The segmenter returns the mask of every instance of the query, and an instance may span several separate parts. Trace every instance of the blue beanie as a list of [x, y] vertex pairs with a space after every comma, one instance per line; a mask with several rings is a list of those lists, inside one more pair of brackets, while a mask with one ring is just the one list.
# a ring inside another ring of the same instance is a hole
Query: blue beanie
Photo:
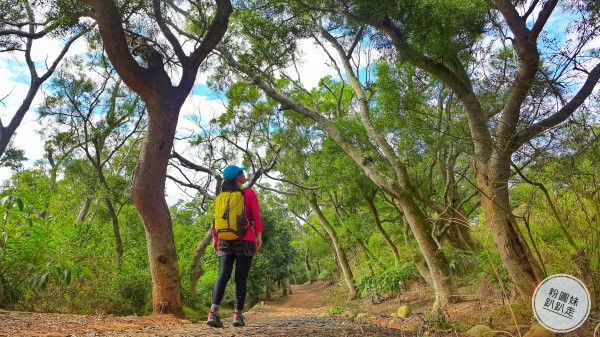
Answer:
[[240, 167], [232, 165], [231, 165], [229, 166], [228, 166], [224, 169], [222, 174], [224, 178], [230, 181], [234, 180], [237, 175], [242, 171], [246, 170], [246, 167]]

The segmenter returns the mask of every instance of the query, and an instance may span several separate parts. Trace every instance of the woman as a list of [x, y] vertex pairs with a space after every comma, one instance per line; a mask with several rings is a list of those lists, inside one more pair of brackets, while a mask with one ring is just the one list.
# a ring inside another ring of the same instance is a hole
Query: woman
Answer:
[[247, 279], [253, 257], [262, 246], [262, 233], [263, 229], [258, 200], [256, 193], [251, 188], [242, 188], [243, 184], [247, 181], [244, 173], [245, 167], [239, 167], [231, 165], [225, 168], [223, 172], [224, 181], [222, 185], [222, 191], [242, 191], [244, 198], [246, 229], [245, 234], [237, 240], [223, 240], [218, 238], [213, 227], [213, 247], [218, 255], [220, 268], [218, 277], [214, 284], [212, 296], [212, 303], [208, 318], [207, 325], [214, 327], [223, 327], [220, 317], [219, 309], [227, 283], [231, 276], [235, 261], [235, 276], [236, 292], [235, 313], [233, 319], [233, 326], [245, 326], [243, 311], [246, 295]]

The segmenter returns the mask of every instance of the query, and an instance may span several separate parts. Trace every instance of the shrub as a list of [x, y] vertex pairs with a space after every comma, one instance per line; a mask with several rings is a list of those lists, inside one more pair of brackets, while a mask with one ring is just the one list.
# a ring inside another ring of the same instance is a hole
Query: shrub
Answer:
[[416, 276], [416, 269], [412, 261], [403, 264], [397, 268], [391, 268], [384, 271], [383, 272], [368, 276], [359, 281], [357, 285], [358, 290], [362, 295], [375, 296], [381, 297], [387, 294], [395, 293], [401, 291], [407, 281]]

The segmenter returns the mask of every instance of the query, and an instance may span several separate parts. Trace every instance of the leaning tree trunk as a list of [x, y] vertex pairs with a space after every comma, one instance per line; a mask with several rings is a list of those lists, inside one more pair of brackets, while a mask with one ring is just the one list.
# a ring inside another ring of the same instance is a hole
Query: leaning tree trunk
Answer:
[[433, 288], [433, 283], [429, 271], [429, 269], [421, 254], [417, 252], [411, 247], [410, 240], [410, 228], [405, 224], [403, 234], [404, 232], [404, 239], [406, 247], [420, 276], [421, 276], [427, 285]]
[[477, 184], [481, 192], [481, 199], [485, 215], [494, 241], [499, 253], [503, 265], [506, 269], [513, 284], [524, 299], [530, 299], [536, 287], [543, 279], [543, 273], [538, 263], [535, 259], [519, 228], [515, 218], [511, 211], [508, 191], [509, 163], [500, 163], [498, 159], [492, 159], [484, 170], [477, 170]]
[[[133, 201], [142, 217], [146, 235], [149, 261], [153, 284], [152, 296], [154, 313], [172, 313], [178, 316], [183, 316], [183, 312], [180, 293], [179, 271], [170, 214], [165, 197], [164, 189], [168, 162], [173, 142], [179, 112], [168, 108], [171, 104], [165, 99], [161, 102], [158, 98], [153, 102], [146, 102], [148, 111], [148, 129], [134, 174], [131, 193]], [[163, 118], [155, 118], [159, 115]]]
[[307, 248], [304, 255], [304, 263], [306, 275], [309, 282], [312, 283], [313, 281], [311, 274], [312, 274], [312, 269], [310, 263], [310, 258], [308, 246]]
[[[393, 149], [385, 140], [372, 126], [367, 115], [368, 102], [364, 97], [361, 101], [361, 108], [363, 123], [371, 134], [378, 140], [378, 144], [389, 154], [385, 158], [395, 166], [394, 173], [399, 176], [397, 180], [384, 175], [374, 164], [372, 160], [365, 156], [333, 123], [320, 113], [292, 99], [283, 92], [259, 76], [252, 76], [253, 83], [262, 89], [268, 96], [298, 113], [318, 123], [352, 160], [357, 164], [370, 180], [387, 193], [398, 200], [402, 199], [401, 206], [406, 214], [406, 218], [421, 249], [430, 270], [436, 270], [431, 274], [435, 275], [433, 283], [436, 293], [436, 307], [444, 307], [449, 302], [452, 286], [449, 275], [449, 268], [443, 251], [438, 249], [431, 235], [432, 226], [427, 223], [425, 215], [421, 212], [413, 199], [414, 189], [410, 186], [410, 180], [406, 172], [406, 167], [394, 153]], [[236, 60], [230, 52], [223, 48], [219, 48], [221, 55], [225, 57], [230, 65], [243, 73], [250, 74], [254, 72]], [[352, 73], [345, 73], [350, 77]], [[356, 86], [360, 86], [360, 82]]]
[[115, 209], [109, 197], [107, 195], [104, 199], [110, 217], [112, 221], [113, 227], [113, 233], [115, 240], [115, 248], [117, 256], [117, 262], [120, 266], [122, 260], [123, 252], [123, 246], [121, 237], [120, 233], [120, 229], [118, 217]]
[[393, 242], [388, 234], [383, 227], [379, 215], [378, 211], [374, 203], [374, 194], [372, 199], [371, 196], [366, 195], [364, 196], [370, 211], [374, 219], [375, 226], [377, 230], [383, 238], [387, 245], [390, 249], [394, 257], [395, 265], [399, 267], [400, 261], [400, 257], [399, 252], [397, 246]]
[[435, 294], [436, 300], [434, 306], [437, 310], [446, 307], [452, 297], [453, 289], [451, 278], [451, 274], [448, 262], [444, 253], [437, 245], [432, 237], [432, 225], [427, 221], [425, 216], [412, 198], [406, 197], [400, 194], [396, 195], [404, 215], [417, 242], [429, 269], [429, 273]]
[[90, 197], [86, 197], [76, 219], [75, 223], [78, 224], [84, 221], [86, 218], [88, 214], [90, 206], [91, 206], [92, 200]]
[[311, 194], [308, 198], [309, 205], [327, 232], [332, 242], [337, 259], [342, 270], [343, 275], [349, 291], [349, 298], [354, 299], [358, 297], [358, 294], [351, 269], [345, 253], [338, 240], [337, 235], [334, 229], [321, 211], [317, 201], [315, 195]]
[[201, 266], [200, 261], [206, 249], [211, 243], [213, 239], [212, 232], [210, 228], [197, 246], [194, 252], [190, 275], [190, 282], [189, 291], [192, 295], [196, 293], [198, 280], [202, 275], [202, 270]]

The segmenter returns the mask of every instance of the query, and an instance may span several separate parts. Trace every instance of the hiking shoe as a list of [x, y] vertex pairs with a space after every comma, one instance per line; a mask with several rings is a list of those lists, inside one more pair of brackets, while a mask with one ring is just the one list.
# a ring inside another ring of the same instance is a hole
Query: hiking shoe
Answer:
[[243, 314], [239, 313], [235, 313], [234, 315], [233, 322], [233, 326], [237, 327], [244, 326], [245, 326], [245, 323]]
[[207, 324], [208, 325], [215, 328], [219, 327], [223, 327], [223, 324], [220, 318], [220, 316], [218, 312], [213, 312], [213, 310], [210, 310], [208, 317]]

